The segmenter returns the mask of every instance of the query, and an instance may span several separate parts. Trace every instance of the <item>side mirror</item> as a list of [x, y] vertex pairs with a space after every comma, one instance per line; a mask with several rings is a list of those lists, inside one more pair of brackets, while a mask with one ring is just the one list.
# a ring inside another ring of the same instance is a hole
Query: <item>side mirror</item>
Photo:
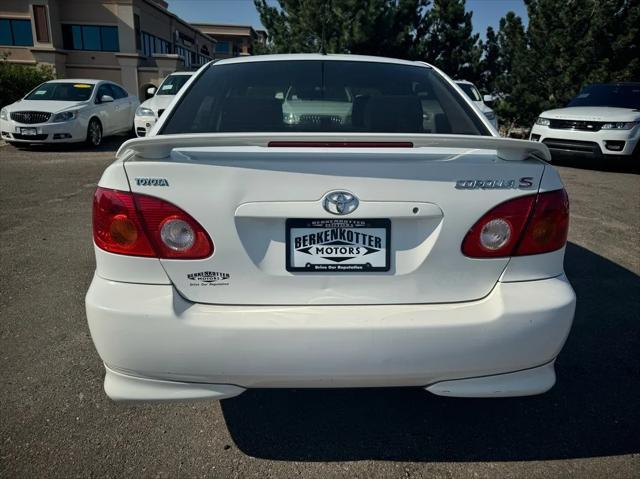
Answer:
[[104, 103], [113, 102], [114, 100], [115, 99], [111, 96], [107, 95], [102, 95], [100, 98], [100, 103]]
[[147, 88], [146, 93], [150, 97], [154, 96], [156, 92], [157, 91], [155, 87], [152, 86], [152, 87]]
[[282, 100], [284, 100], [284, 93], [282, 92], [277, 92], [275, 95], [275, 99]]
[[483, 101], [486, 103], [492, 103], [495, 101], [495, 97], [492, 95], [488, 94], [483, 96]]

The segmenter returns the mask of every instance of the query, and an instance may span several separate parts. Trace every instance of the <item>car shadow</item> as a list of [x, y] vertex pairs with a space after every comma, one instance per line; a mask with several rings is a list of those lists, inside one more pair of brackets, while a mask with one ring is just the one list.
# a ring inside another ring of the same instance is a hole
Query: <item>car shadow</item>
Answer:
[[639, 334], [640, 278], [632, 272], [580, 246], [568, 244], [565, 268], [578, 296], [576, 315], [572, 331], [557, 363], [558, 383], [549, 393], [535, 397], [499, 399], [460, 399], [436, 397], [420, 389], [279, 390], [251, 390], [236, 398], [222, 401], [222, 410], [231, 435], [239, 449], [250, 456], [275, 460], [314, 461], [386, 460], [405, 461], [489, 461], [542, 460], [617, 455], [640, 452], [640, 409], [637, 404], [640, 393], [640, 338]]
[[20, 150], [38, 152], [85, 152], [89, 153], [94, 152], [116, 152], [121, 145], [126, 141], [134, 137], [129, 134], [124, 135], [115, 135], [104, 138], [100, 146], [94, 147], [88, 145], [84, 143], [70, 143], [48, 144], [15, 144], [14, 147]]

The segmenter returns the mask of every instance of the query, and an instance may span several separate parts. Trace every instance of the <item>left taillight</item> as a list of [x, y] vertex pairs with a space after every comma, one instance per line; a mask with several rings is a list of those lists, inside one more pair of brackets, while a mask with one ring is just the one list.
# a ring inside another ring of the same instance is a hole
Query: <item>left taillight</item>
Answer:
[[209, 236], [202, 226], [188, 214], [176, 206], [158, 198], [140, 194], [109, 189], [99, 187], [95, 192], [93, 204], [93, 234], [95, 243], [99, 248], [113, 253], [136, 256], [165, 258], [170, 259], [199, 259], [209, 257], [213, 252], [213, 244]]

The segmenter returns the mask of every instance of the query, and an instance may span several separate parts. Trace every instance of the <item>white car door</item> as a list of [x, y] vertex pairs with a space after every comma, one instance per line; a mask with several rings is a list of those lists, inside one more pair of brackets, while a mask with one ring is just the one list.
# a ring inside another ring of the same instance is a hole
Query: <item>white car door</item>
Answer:
[[113, 93], [115, 108], [115, 114], [114, 118], [115, 122], [114, 127], [114, 131], [124, 131], [132, 129], [133, 120], [132, 103], [131, 98], [125, 90], [119, 86], [114, 84], [109, 84]]
[[[99, 86], [96, 94], [95, 101], [102, 126], [103, 131], [103, 135], [107, 135], [113, 132], [117, 124], [116, 103], [115, 99], [113, 96], [113, 92], [108, 83], [104, 83]], [[105, 102], [101, 101], [104, 96], [114, 98], [114, 101]]]

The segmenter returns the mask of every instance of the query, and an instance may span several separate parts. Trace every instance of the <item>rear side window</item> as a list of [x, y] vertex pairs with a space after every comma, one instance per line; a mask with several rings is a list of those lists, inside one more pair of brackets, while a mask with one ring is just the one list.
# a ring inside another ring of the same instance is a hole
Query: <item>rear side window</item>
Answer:
[[389, 133], [431, 133], [479, 135], [491, 135], [463, 98], [438, 74], [428, 67], [384, 63], [319, 60], [297, 60], [293, 61], [266, 61], [210, 66], [184, 95], [161, 130], [160, 134], [222, 132], [366, 132]]

